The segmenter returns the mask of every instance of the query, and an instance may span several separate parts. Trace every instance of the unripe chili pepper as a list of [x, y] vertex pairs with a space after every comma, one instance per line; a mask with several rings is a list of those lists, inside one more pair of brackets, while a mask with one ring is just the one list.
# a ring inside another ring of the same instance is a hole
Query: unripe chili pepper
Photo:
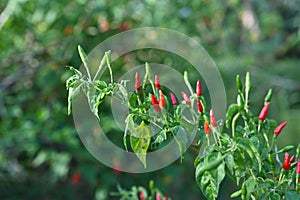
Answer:
[[276, 135], [279, 135], [284, 127], [287, 125], [287, 122], [284, 122], [282, 123], [278, 126], [277, 127], [274, 131], [275, 136]]
[[156, 95], [151, 94], [151, 98], [152, 104], [156, 112], [159, 112], [160, 111], [159, 104], [159, 103], [156, 97], [154, 96]]
[[173, 107], [174, 106], [178, 103], [177, 102], [175, 95], [171, 92], [170, 91], [170, 96]]
[[289, 153], [286, 152], [284, 158], [283, 169], [285, 170], [289, 170], [290, 166], [290, 157]]
[[206, 121], [204, 124], [204, 130], [206, 135], [209, 135], [210, 133], [210, 128], [208, 123]]
[[300, 160], [299, 158], [296, 169], [296, 174], [299, 175], [300, 175]]
[[202, 88], [200, 80], [197, 81], [196, 89], [196, 93], [198, 97], [200, 97], [202, 93]]
[[272, 95], [272, 89], [269, 89], [269, 90], [264, 100], [265, 104], [271, 101]]
[[197, 102], [197, 106], [198, 110], [199, 113], [203, 112], [203, 107], [201, 102], [198, 98]]
[[159, 90], [161, 90], [160, 81], [157, 75], [155, 75], [155, 87]]
[[161, 200], [160, 195], [157, 191], [156, 196], [156, 200]]
[[211, 108], [210, 113], [210, 124], [214, 127], [218, 126], [217, 125], [217, 123], [215, 117], [214, 112]]
[[239, 75], [237, 75], [236, 78], [236, 85], [239, 92], [242, 92], [243, 87], [242, 82]]
[[264, 121], [266, 118], [270, 104], [270, 102], [266, 103], [266, 104], [261, 111], [259, 116], [259, 120]]
[[140, 190], [139, 195], [140, 200], [145, 200], [145, 197], [143, 192], [141, 191]]
[[137, 91], [141, 89], [141, 85], [140, 78], [138, 72], [136, 72], [135, 77], [135, 90]]
[[295, 160], [295, 156], [293, 155], [290, 159], [289, 163], [290, 161], [290, 164], [294, 162]]
[[166, 104], [166, 101], [163, 93], [160, 89], [159, 91], [160, 96], [159, 105], [162, 110], [165, 106]]
[[182, 91], [182, 93], [181, 93], [183, 98], [188, 106], [189, 105], [191, 104], [191, 103], [189, 98], [187, 94]]

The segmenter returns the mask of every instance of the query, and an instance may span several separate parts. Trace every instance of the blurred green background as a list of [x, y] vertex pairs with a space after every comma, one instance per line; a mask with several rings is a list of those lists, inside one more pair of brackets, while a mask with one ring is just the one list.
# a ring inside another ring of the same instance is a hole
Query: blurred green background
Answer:
[[[98, 0], [51, 1], [33, 0], [1, 0], [0, 5], [0, 174], [0, 199], [113, 199], [107, 196], [111, 191], [115, 191], [118, 183], [128, 189], [133, 185], [146, 186], [151, 178], [164, 193], [174, 199], [204, 199], [194, 180], [193, 160], [197, 154], [192, 151], [187, 151], [183, 164], [178, 161], [164, 169], [146, 174], [130, 174], [116, 171], [103, 165], [91, 156], [83, 146], [78, 137], [71, 117], [67, 116], [67, 94], [64, 81], [72, 74], [64, 66], [69, 64], [78, 68], [81, 64], [76, 50], [79, 43], [88, 53], [100, 42], [113, 35], [129, 29], [147, 26], [170, 28], [186, 34], [202, 44], [218, 66], [224, 80], [228, 103], [235, 101], [235, 76], [250, 71], [253, 83], [252, 98], [253, 111], [258, 114], [263, 104], [263, 99], [269, 88], [273, 88], [274, 93], [269, 116], [279, 121], [287, 120], [289, 123], [280, 139], [279, 147], [289, 144], [298, 145], [300, 134], [300, 0], [230, 0], [226, 1], [212, 0], [195, 0], [191, 1], [177, 0], [156, 1], [152, 0]], [[220, 199], [229, 199], [229, 194], [237, 189], [228, 179], [222, 186]], [[101, 114], [107, 122], [104, 129], [115, 133], [111, 117], [108, 111]], [[114, 65], [116, 77], [127, 71], [126, 66], [122, 68], [122, 62], [116, 62]], [[150, 57], [151, 51], [145, 51], [146, 58], [135, 57], [143, 64]], [[164, 59], [158, 59], [163, 65]], [[197, 77], [192, 77], [194, 83]]]

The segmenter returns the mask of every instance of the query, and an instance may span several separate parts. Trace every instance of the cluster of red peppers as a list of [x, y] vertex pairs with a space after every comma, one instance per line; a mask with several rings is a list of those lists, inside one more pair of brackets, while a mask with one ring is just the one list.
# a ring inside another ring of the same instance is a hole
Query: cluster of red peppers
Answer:
[[[288, 152], [285, 152], [283, 165], [282, 168], [286, 171], [288, 171], [290, 169], [291, 165], [295, 160], [295, 156], [290, 156]], [[271, 102], [267, 102], [262, 109], [259, 115], [259, 119], [261, 122], [265, 120], [269, 109], [270, 103]], [[287, 125], [287, 121], [285, 121], [277, 126], [274, 131], [274, 136], [275, 140], [276, 138], [281, 132], [283, 128]], [[296, 170], [297, 177], [298, 179], [299, 184], [300, 182], [300, 158], [297, 163]]]

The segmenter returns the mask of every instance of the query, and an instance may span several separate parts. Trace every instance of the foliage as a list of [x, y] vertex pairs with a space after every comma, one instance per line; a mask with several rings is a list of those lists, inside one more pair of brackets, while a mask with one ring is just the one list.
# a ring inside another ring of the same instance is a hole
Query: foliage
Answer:
[[[88, 50], [93, 49], [98, 43], [115, 34], [128, 29], [149, 26], [155, 26], [173, 29], [186, 34], [202, 44], [218, 65], [226, 86], [227, 100], [231, 102], [235, 99], [234, 74], [250, 71], [254, 78], [251, 105], [260, 105], [264, 94], [272, 86], [273, 96], [269, 116], [278, 120], [286, 119], [289, 123], [285, 131], [291, 133], [277, 141], [279, 150], [290, 144], [297, 145], [300, 131], [299, 70], [299, 0], [279, 1], [254, 0], [250, 1], [237, 1], [193, 0], [188, 2], [168, 0], [164, 1], [111, 0], [107, 1], [79, 0], [44, 1], [40, 0], [1, 0], [0, 5], [0, 131], [0, 191], [1, 199], [38, 199], [42, 198], [59, 199], [107, 199], [108, 190], [113, 190], [117, 182], [125, 186], [142, 184], [153, 178], [161, 189], [181, 199], [185, 198], [192, 199], [202, 197], [197, 188], [193, 186], [193, 176], [186, 176], [191, 170], [191, 164], [195, 153], [191, 147], [180, 167], [178, 161], [161, 171], [140, 175], [118, 173], [102, 165], [89, 154], [79, 140], [71, 118], [66, 116], [67, 112], [65, 105], [67, 98], [63, 85], [71, 73], [63, 66], [68, 65], [79, 66], [81, 60], [75, 50], [79, 42]], [[168, 59], [153, 51], [141, 52], [132, 55], [137, 59], [137, 63], [127, 63], [123, 60], [130, 60], [126, 55], [118, 63], [114, 63], [116, 77], [134, 65], [148, 61], [182, 67], [182, 63]], [[225, 179], [219, 196], [225, 200], [235, 188], [231, 181]], [[106, 121], [104, 129], [110, 132], [119, 132], [110, 120], [110, 113], [104, 108], [102, 118]], [[257, 29], [247, 27], [241, 18], [249, 11], [253, 14]], [[72, 176], [79, 172], [82, 177], [80, 183], [72, 184]], [[197, 77], [190, 73], [190, 80], [192, 84]], [[259, 107], [253, 107], [253, 113], [259, 112]], [[279, 159], [284, 160], [281, 152]]]
[[[91, 110], [99, 120], [98, 107], [107, 95], [122, 91], [118, 96], [121, 102], [128, 106], [129, 112], [126, 122], [126, 128], [124, 138], [124, 145], [127, 149], [126, 137], [128, 130], [130, 133], [130, 144], [133, 151], [146, 168], [146, 158], [147, 152], [155, 150], [170, 137], [175, 137], [181, 155], [185, 152], [186, 141], [195, 133], [190, 127], [197, 127], [196, 133], [198, 137], [193, 146], [199, 149], [199, 156], [196, 157], [194, 165], [196, 169], [195, 173], [196, 181], [198, 185], [207, 199], [217, 199], [220, 185], [227, 174], [237, 185], [241, 185], [241, 189], [231, 195], [232, 199], [239, 196], [243, 199], [263, 199], [267, 198], [276, 199], [284, 198], [298, 199], [300, 190], [299, 183], [300, 172], [296, 172], [296, 165], [299, 158], [300, 161], [300, 143], [297, 149], [296, 160], [292, 160], [287, 152], [295, 148], [292, 146], [287, 146], [278, 151], [277, 146], [277, 138], [287, 123], [283, 123], [276, 128], [278, 122], [266, 118], [272, 96], [272, 89], [267, 93], [262, 111], [258, 117], [252, 114], [249, 104], [252, 85], [249, 72], [245, 77], [245, 84], [243, 84], [239, 75], [235, 78], [238, 92], [237, 103], [229, 105], [226, 117], [226, 124], [227, 130], [222, 130], [222, 125], [218, 124], [215, 118], [213, 110], [207, 111], [205, 101], [202, 95], [200, 81], [198, 81], [195, 93], [188, 80], [188, 73], [184, 73], [184, 82], [190, 90], [191, 95], [189, 96], [182, 92], [183, 100], [179, 104], [171, 95], [172, 111], [165, 102], [167, 98], [164, 94], [157, 75], [153, 84], [150, 66], [146, 63], [146, 71], [142, 87], [137, 73], [136, 76], [135, 93], [129, 94], [126, 89], [126, 85], [114, 83], [112, 78], [109, 84], [102, 83], [108, 87], [100, 88], [96, 87], [96, 80], [91, 78], [89, 68], [86, 64], [87, 57], [79, 45], [79, 53], [89, 76], [84, 80], [81, 73], [70, 66], [70, 69], [76, 73], [67, 80], [67, 88], [69, 92], [69, 100], [76, 92], [77, 88], [73, 89], [73, 85], [82, 89], [88, 100]], [[113, 77], [107, 52], [101, 62], [99, 69], [103, 67], [105, 62], [111, 77]], [[160, 128], [158, 133], [150, 137], [150, 123]], [[96, 89], [98, 92], [93, 93], [98, 101], [92, 101], [89, 94]], [[278, 156], [282, 153], [286, 154], [283, 166]], [[186, 118], [184, 114], [185, 109], [191, 114], [191, 119]], [[178, 130], [184, 130], [184, 137], [178, 137]], [[198, 112], [194, 110], [194, 103], [199, 100], [198, 108]], [[210, 124], [209, 129], [204, 131], [204, 123]], [[237, 123], [240, 118], [244, 125]], [[231, 128], [231, 135], [226, 132]], [[107, 90], [112, 83], [111, 90]], [[91, 88], [84, 85], [90, 84]], [[70, 82], [75, 83], [70, 86]], [[69, 105], [73, 102], [69, 101]]]

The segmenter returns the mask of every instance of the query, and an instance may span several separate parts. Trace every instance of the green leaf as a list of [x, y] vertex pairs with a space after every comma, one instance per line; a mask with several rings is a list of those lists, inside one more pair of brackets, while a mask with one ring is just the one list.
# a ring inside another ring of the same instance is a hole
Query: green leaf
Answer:
[[[251, 159], [254, 165], [256, 163], [258, 166], [258, 170], [260, 173], [262, 165], [261, 157], [258, 151], [254, 145], [247, 139], [241, 138], [236, 138], [237, 143], [238, 141], [238, 145], [241, 149], [245, 150]], [[257, 162], [253, 161], [256, 160]]]
[[246, 188], [247, 188], [246, 192], [247, 191], [246, 195], [246, 199], [250, 199], [250, 197], [255, 188], [256, 184], [256, 180], [252, 177], [249, 177], [245, 182]]
[[167, 133], [166, 129], [162, 129], [156, 136], [156, 138], [154, 142], [152, 143], [155, 144], [159, 144], [166, 140], [167, 138], [166, 132]]
[[143, 164], [146, 169], [146, 156], [147, 152], [150, 142], [151, 137], [150, 132], [150, 127], [147, 125], [142, 121], [140, 125], [136, 128], [136, 134], [131, 134], [130, 137], [130, 143], [133, 150], [136, 155]]
[[236, 86], [239, 92], [242, 93], [243, 86], [242, 83], [240, 76], [241, 75], [237, 75], [236, 78]]
[[239, 106], [236, 104], [231, 104], [228, 108], [226, 115], [226, 120], [225, 124], [226, 122], [226, 127], [229, 128], [230, 124], [230, 122], [232, 119], [234, 115], [234, 114], [238, 112]]
[[183, 157], [182, 156], [183, 154], [189, 146], [191, 138], [191, 135], [181, 126], [180, 125], [176, 132], [175, 134], [174, 132], [174, 138], [178, 146], [180, 152], [181, 158], [182, 159]]
[[83, 49], [79, 44], [78, 47], [78, 52], [81, 59], [81, 60], [86, 67], [87, 65], [87, 63], [88, 59], [86, 54]]
[[234, 175], [234, 164], [235, 166], [234, 158], [232, 154], [228, 154], [225, 158], [225, 162], [227, 167], [231, 173], [232, 174]]
[[291, 200], [299, 200], [300, 198], [300, 194], [299, 194], [296, 192], [292, 191], [288, 191], [286, 194], [286, 198], [284, 199]]
[[225, 176], [225, 165], [224, 161], [223, 161], [226, 155], [222, 156], [220, 152], [211, 152], [199, 162], [198, 163], [195, 174], [197, 183], [204, 195], [207, 199], [215, 199], [218, 197], [219, 187]]
[[65, 66], [68, 67], [70, 70], [71, 71], [80, 78], [82, 77], [82, 73], [78, 70], [75, 68], [71, 66]]

